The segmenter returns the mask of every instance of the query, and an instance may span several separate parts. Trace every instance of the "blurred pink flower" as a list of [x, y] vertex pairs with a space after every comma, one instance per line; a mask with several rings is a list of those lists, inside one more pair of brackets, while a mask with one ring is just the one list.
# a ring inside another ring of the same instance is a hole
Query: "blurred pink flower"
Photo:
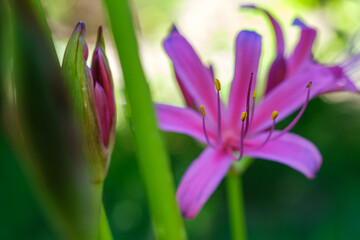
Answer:
[[[312, 57], [311, 50], [316, 34], [315, 30], [307, 26], [299, 20], [295, 20], [294, 25], [299, 26], [301, 31], [300, 40], [289, 58], [284, 55], [284, 40], [280, 26], [268, 12], [262, 10], [271, 21], [275, 32], [277, 43], [277, 55], [269, 71], [266, 91], [264, 97], [255, 105], [255, 87], [257, 79], [257, 73], [261, 51], [261, 36], [252, 31], [241, 31], [236, 38], [235, 61], [235, 71], [229, 97], [228, 106], [224, 106], [220, 98], [220, 82], [216, 79], [214, 87], [213, 69], [204, 66], [192, 47], [175, 27], [164, 41], [164, 48], [172, 61], [177, 79], [188, 107], [184, 108], [160, 104], [156, 104], [157, 115], [159, 126], [162, 130], [181, 133], [189, 135], [200, 141], [209, 145], [197, 159], [192, 163], [183, 176], [177, 191], [177, 199], [184, 218], [194, 218], [225, 176], [234, 161], [241, 160], [242, 155], [275, 161], [286, 165], [300, 172], [309, 178], [313, 178], [321, 166], [322, 158], [317, 148], [309, 141], [297, 135], [289, 132], [303, 114], [309, 100], [321, 94], [337, 90], [358, 91], [340, 66], [326, 66], [316, 63]], [[283, 131], [275, 130], [275, 119], [282, 120], [300, 107], [300, 111], [293, 121]]]

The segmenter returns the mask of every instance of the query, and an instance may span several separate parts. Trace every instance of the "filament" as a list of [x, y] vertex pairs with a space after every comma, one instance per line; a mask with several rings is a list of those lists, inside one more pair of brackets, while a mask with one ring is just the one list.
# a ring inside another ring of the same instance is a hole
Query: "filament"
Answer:
[[205, 123], [205, 118], [206, 114], [205, 109], [203, 105], [201, 105], [200, 108], [201, 113], [202, 113], [203, 129], [204, 135], [207, 143], [210, 147], [214, 147], [213, 146], [210, 142], [208, 136]]
[[[250, 102], [250, 98], [252, 83], [253, 77], [253, 73], [251, 73], [249, 85], [247, 94], [246, 109], [247, 116], [249, 116]], [[247, 117], [246, 120], [245, 134], [246, 136], [249, 126], [249, 117]], [[255, 95], [256, 97], [256, 92]]]
[[278, 115], [278, 111], [273, 111], [271, 117], [271, 118], [273, 122], [273, 123], [269, 131], [269, 133], [267, 137], [263, 143], [255, 149], [257, 150], [263, 147], [270, 139], [274, 130], [276, 123], [275, 119], [276, 119]]
[[256, 91], [256, 89], [255, 91], [254, 89], [253, 94], [251, 109], [250, 121], [249, 125], [250, 123], [249, 128], [251, 125], [253, 120], [255, 108]]
[[219, 141], [221, 144], [222, 140], [221, 125], [221, 102], [220, 95], [221, 85], [219, 80], [217, 79], [215, 79], [214, 82], [215, 82], [215, 86], [217, 91], [217, 106], [218, 128], [218, 135]]
[[306, 98], [306, 100], [303, 106], [297, 115], [289, 125], [279, 133], [275, 136], [274, 135], [274, 139], [276, 139], [280, 137], [291, 130], [296, 124], [299, 120], [305, 111], [306, 108], [310, 98], [310, 91], [312, 83], [313, 82], [309, 82], [306, 87], [308, 90]]
[[247, 113], [245, 112], [243, 112], [241, 116], [242, 126], [241, 124], [241, 129], [240, 144], [239, 157], [237, 159], [238, 161], [241, 160], [241, 159], [243, 155], [244, 142], [245, 132], [245, 128], [244, 124], [247, 118]]

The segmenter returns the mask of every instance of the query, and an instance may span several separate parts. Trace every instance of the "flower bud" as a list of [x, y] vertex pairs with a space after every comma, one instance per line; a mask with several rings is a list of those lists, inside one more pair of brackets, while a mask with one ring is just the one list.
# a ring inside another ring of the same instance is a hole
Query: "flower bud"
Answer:
[[90, 174], [91, 180], [96, 183], [103, 181], [106, 175], [110, 157], [114, 143], [115, 131], [115, 103], [114, 99], [112, 78], [105, 53], [104, 41], [101, 26], [99, 29], [97, 42], [92, 61], [92, 70], [87, 66], [86, 62], [88, 55], [88, 49], [85, 40], [85, 23], [79, 22], [72, 34], [69, 40], [64, 56], [62, 68], [67, 81], [68, 88], [74, 108], [76, 118], [80, 132], [79, 133], [83, 140], [83, 149], [89, 164]]
[[97, 40], [95, 49], [93, 55], [91, 69], [92, 74], [94, 83], [95, 95], [95, 101], [99, 119], [104, 145], [109, 148], [107, 149], [112, 148], [114, 140], [115, 132], [115, 103], [113, 91], [113, 83], [111, 74], [107, 58], [105, 54], [105, 48], [103, 36], [103, 31], [100, 25], [98, 32]]

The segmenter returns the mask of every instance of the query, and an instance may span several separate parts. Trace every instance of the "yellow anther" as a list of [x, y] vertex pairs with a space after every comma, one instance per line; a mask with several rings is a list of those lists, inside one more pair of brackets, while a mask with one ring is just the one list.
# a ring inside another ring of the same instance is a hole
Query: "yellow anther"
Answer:
[[271, 115], [271, 119], [274, 120], [276, 119], [278, 115], [278, 111], [273, 111]]
[[305, 87], [310, 88], [312, 84], [311, 80], [307, 85], [307, 86]]
[[247, 112], [242, 112], [241, 117], [241, 121], [245, 121], [247, 117]]
[[253, 93], [253, 99], [257, 98], [256, 97], [256, 90], [254, 90]]
[[204, 106], [202, 105], [200, 105], [200, 110], [203, 116], [205, 116], [206, 115]]
[[219, 91], [221, 90], [221, 84], [219, 80], [217, 79], [215, 79], [214, 82], [215, 82], [216, 90]]

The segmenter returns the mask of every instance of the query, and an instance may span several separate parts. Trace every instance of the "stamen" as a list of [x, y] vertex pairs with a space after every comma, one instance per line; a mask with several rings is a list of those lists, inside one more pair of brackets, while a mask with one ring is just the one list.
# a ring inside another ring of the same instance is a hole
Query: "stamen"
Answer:
[[217, 105], [218, 121], [218, 136], [220, 144], [222, 142], [221, 125], [221, 102], [220, 95], [221, 85], [219, 80], [217, 79], [215, 79], [214, 82], [215, 82], [215, 86], [217, 91]]
[[241, 116], [241, 121], [244, 122], [246, 120], [247, 116], [247, 112], [243, 112]]
[[271, 119], [274, 120], [276, 119], [278, 115], [278, 111], [273, 111], [271, 115]]
[[269, 133], [267, 137], [263, 143], [255, 149], [257, 150], [263, 147], [270, 139], [274, 130], [276, 123], [275, 119], [276, 119], [278, 115], [278, 111], [273, 111], [271, 115], [271, 118], [273, 121], [272, 127], [270, 128]]
[[203, 129], [206, 141], [209, 146], [213, 147], [214, 146], [210, 143], [206, 129], [205, 120], [205, 118], [206, 114], [205, 109], [203, 105], [200, 105], [200, 110], [202, 114], [203, 118], [202, 117], [203, 121]]
[[250, 121], [250, 127], [251, 125], [253, 120], [255, 107], [256, 91], [255, 89], [253, 92], [253, 96], [251, 108]]
[[241, 159], [243, 155], [244, 141], [245, 133], [244, 124], [247, 118], [247, 112], [243, 112], [241, 115], [241, 122], [242, 120], [241, 131], [240, 144], [239, 157], [237, 159], [238, 161], [241, 160]]
[[214, 82], [215, 82], [216, 90], [219, 91], [221, 90], [221, 84], [219, 80], [217, 79], [215, 79]]
[[[246, 105], [246, 110], [247, 116], [249, 116], [250, 102], [250, 98], [252, 83], [253, 77], [253, 73], [251, 73], [249, 85], [248, 89]], [[249, 118], [246, 118], [246, 120], [245, 135], [246, 135], [249, 128]], [[256, 97], [256, 93], [255, 91], [255, 95]]]
[[298, 114], [288, 126], [275, 136], [274, 137], [273, 139], [279, 138], [280, 137], [291, 130], [296, 124], [299, 120], [303, 114], [306, 108], [310, 98], [310, 91], [312, 83], [313, 82], [309, 82], [306, 87], [308, 90], [305, 103], [301, 109]]
[[206, 116], [206, 114], [205, 109], [203, 105], [200, 105], [200, 110], [202, 114], [202, 116]]

